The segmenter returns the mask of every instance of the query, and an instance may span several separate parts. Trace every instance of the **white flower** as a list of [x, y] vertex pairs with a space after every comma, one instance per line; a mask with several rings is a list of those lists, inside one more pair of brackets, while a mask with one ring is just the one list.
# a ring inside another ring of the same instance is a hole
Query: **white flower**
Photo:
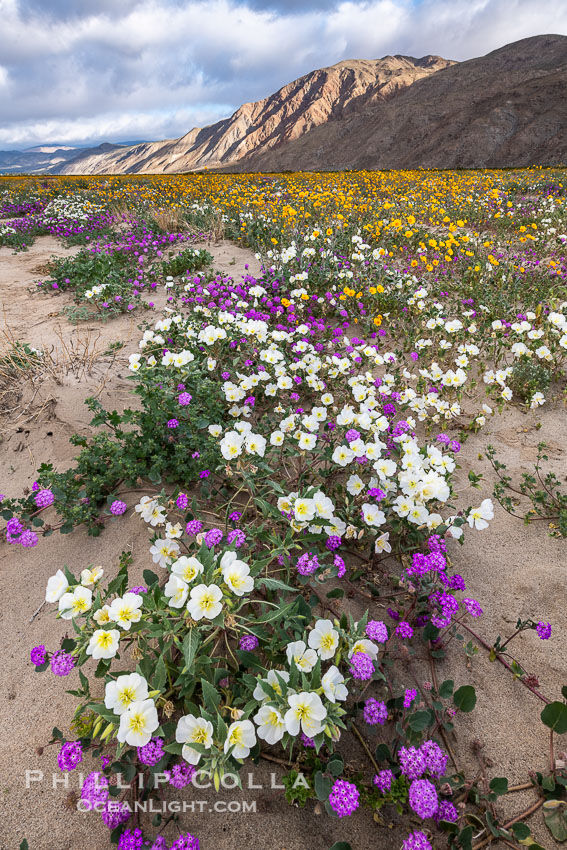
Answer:
[[152, 561], [165, 569], [173, 557], [174, 559], [179, 552], [179, 545], [176, 541], [172, 541], [168, 539], [160, 539], [158, 538], [149, 550], [152, 555]]
[[307, 649], [305, 642], [301, 640], [287, 644], [286, 650], [287, 658], [290, 665], [293, 660], [298, 668], [304, 672], [310, 672], [314, 667], [317, 661], [317, 653], [312, 649]]
[[256, 743], [256, 735], [254, 727], [250, 720], [234, 721], [229, 727], [224, 745], [224, 752], [227, 753], [233, 748], [231, 754], [235, 759], [245, 759], [249, 754], [251, 749]]
[[210, 585], [200, 584], [191, 590], [189, 602], [187, 604], [187, 609], [192, 618], [197, 621], [203, 618], [212, 620], [219, 615], [222, 609], [222, 590], [216, 585]]
[[184, 606], [189, 592], [189, 588], [185, 581], [184, 581], [176, 575], [171, 575], [164, 588], [164, 594], [169, 600], [168, 604], [174, 608], [180, 608]]
[[259, 679], [253, 692], [253, 698], [260, 702], [266, 699], [272, 699], [273, 695], [262, 688], [263, 683], [267, 682], [278, 695], [282, 695], [282, 689], [278, 677], [280, 677], [285, 683], [289, 682], [290, 675], [289, 672], [282, 670], [270, 670], [265, 680]]
[[254, 581], [250, 574], [250, 568], [245, 562], [238, 560], [235, 552], [228, 551], [224, 554], [220, 564], [224, 581], [235, 594], [240, 597], [246, 593], [250, 593], [254, 587]]
[[144, 600], [142, 595], [134, 593], [128, 592], [122, 597], [113, 600], [110, 606], [110, 616], [113, 622], [115, 622], [125, 630], [129, 631], [132, 623], [136, 623], [140, 621], [142, 613], [140, 609]]
[[345, 446], [337, 446], [334, 451], [332, 457], [333, 462], [337, 464], [342, 467], [347, 466], [354, 458], [354, 452], [349, 448]]
[[494, 517], [494, 507], [491, 499], [487, 498], [482, 501], [480, 507], [472, 509], [467, 519], [469, 526], [478, 530], [482, 530], [488, 527], [488, 520], [492, 520]]
[[132, 703], [121, 716], [119, 729], [117, 735], [118, 741], [129, 745], [139, 747], [144, 746], [150, 741], [152, 734], [159, 726], [158, 712], [152, 699], [147, 699]]
[[368, 503], [364, 503], [362, 506], [363, 518], [365, 523], [370, 526], [378, 526], [383, 525], [386, 521], [385, 514], [375, 505]]
[[221, 453], [226, 460], [230, 460], [238, 457], [241, 453], [244, 440], [242, 436], [235, 431], [229, 431], [224, 437], [220, 444]]
[[222, 433], [222, 429], [220, 425], [216, 424], [212, 424], [208, 426], [208, 432], [214, 437], [218, 437]]
[[70, 619], [89, 610], [92, 605], [92, 593], [89, 589], [82, 586], [76, 586], [73, 591], [64, 593], [59, 600], [59, 614], [64, 619]]
[[284, 432], [277, 430], [271, 434], [270, 439], [270, 444], [274, 446], [280, 446], [283, 444], [285, 437]]
[[123, 714], [129, 706], [133, 703], [148, 699], [148, 684], [145, 678], [137, 673], [130, 673], [132, 674], [121, 675], [115, 680], [107, 683], [105, 689], [105, 694], [104, 703], [107, 709], [113, 710], [115, 714], [119, 716]]
[[191, 743], [199, 744], [206, 749], [210, 749], [213, 742], [213, 726], [211, 722], [199, 717], [195, 717], [191, 715], [185, 715], [180, 718], [176, 730], [176, 742], [184, 744], [181, 755], [189, 764], [196, 765], [201, 757], [201, 753], [190, 746]]
[[322, 678], [321, 685], [328, 700], [333, 703], [337, 700], [342, 701], [347, 699], [348, 695], [348, 691], [344, 683], [344, 678], [336, 666], [332, 665]]
[[180, 556], [171, 566], [171, 572], [187, 583], [189, 583], [195, 579], [195, 577], [203, 572], [204, 568], [203, 564], [196, 558], [192, 556]]
[[306, 432], [301, 432], [299, 439], [299, 449], [307, 451], [314, 449], [316, 445], [317, 441], [317, 436], [314, 434], [304, 433]]
[[269, 706], [262, 706], [253, 719], [258, 726], [257, 734], [260, 739], [264, 740], [267, 744], [272, 745], [280, 741], [285, 732], [285, 725], [282, 716], [278, 710]]
[[93, 614], [93, 619], [100, 625], [108, 624], [112, 622], [110, 615], [110, 605], [105, 605]]
[[360, 494], [364, 488], [364, 483], [360, 477], [356, 474], [352, 474], [349, 478], [346, 485], [347, 490], [351, 495], [356, 496]]
[[356, 653], [360, 652], [368, 655], [374, 662], [378, 655], [378, 647], [372, 642], [366, 639], [362, 639], [357, 641], [349, 652], [348, 657], [351, 658]]
[[61, 569], [58, 569], [55, 575], [51, 576], [48, 580], [46, 590], [45, 601], [49, 603], [53, 603], [58, 601], [68, 589], [69, 585], [64, 573]]
[[389, 542], [389, 532], [385, 532], [376, 539], [374, 548], [376, 553], [380, 553], [384, 552], [389, 553], [393, 550]]
[[327, 712], [319, 696], [315, 693], [302, 692], [297, 694], [288, 695], [288, 703], [290, 707], [284, 717], [286, 731], [291, 735], [295, 736], [299, 734], [300, 728], [307, 737], [313, 737], [322, 732], [324, 727], [322, 721], [327, 717]]
[[141, 499], [139, 504], [135, 506], [135, 511], [140, 513], [142, 519], [153, 527], [163, 524], [165, 522], [164, 507], [160, 505], [158, 501], [147, 496], [141, 497]]
[[167, 522], [165, 532], [167, 539], [172, 539], [181, 538], [183, 531], [181, 523], [172, 524], [171, 522]]
[[314, 628], [309, 634], [308, 641], [309, 647], [316, 650], [322, 660], [327, 660], [334, 657], [338, 644], [339, 638], [339, 634], [333, 627], [332, 621], [327, 619], [321, 619], [316, 621]]
[[264, 456], [266, 444], [266, 439], [260, 435], [251, 433], [246, 436], [245, 441], [245, 447], [248, 454], [255, 454], [262, 457]]
[[103, 574], [104, 570], [100, 565], [91, 569], [84, 569], [81, 573], [81, 584], [86, 587], [90, 587], [95, 585], [99, 581]]
[[310, 521], [314, 518], [316, 509], [313, 499], [306, 499], [296, 498], [293, 508], [296, 521]]
[[117, 629], [107, 630], [98, 629], [94, 632], [86, 649], [86, 653], [96, 660], [102, 658], [106, 659], [113, 658], [116, 654], [118, 650], [120, 637], [120, 633]]
[[317, 517], [331, 520], [334, 512], [334, 506], [332, 500], [321, 491], [317, 491], [313, 496], [313, 502]]

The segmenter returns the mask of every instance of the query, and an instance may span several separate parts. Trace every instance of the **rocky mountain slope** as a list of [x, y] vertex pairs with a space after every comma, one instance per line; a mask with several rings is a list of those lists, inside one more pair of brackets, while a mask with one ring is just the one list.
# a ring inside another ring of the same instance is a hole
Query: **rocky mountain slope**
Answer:
[[567, 36], [547, 35], [520, 40], [481, 57], [456, 64], [410, 85], [393, 100], [363, 106], [351, 114], [330, 120], [293, 141], [281, 144], [267, 152], [256, 152], [226, 170], [251, 171], [370, 169], [501, 167], [567, 163]]
[[142, 144], [105, 153], [84, 154], [56, 169], [58, 173], [71, 174], [161, 172], [177, 172], [235, 163], [252, 153], [267, 152], [276, 146], [291, 142], [330, 120], [343, 119], [372, 106], [397, 99], [399, 93], [419, 80], [450, 66], [452, 62], [433, 55], [418, 59], [402, 56], [387, 56], [377, 60], [343, 61], [331, 67], [314, 71], [288, 84], [272, 95], [260, 101], [244, 104], [230, 117], [202, 129], [196, 127], [180, 139]]

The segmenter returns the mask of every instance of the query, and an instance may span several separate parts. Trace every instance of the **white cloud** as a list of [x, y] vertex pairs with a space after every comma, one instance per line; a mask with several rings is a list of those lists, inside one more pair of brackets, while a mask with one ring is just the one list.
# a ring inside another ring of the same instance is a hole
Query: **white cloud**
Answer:
[[547, 32], [567, 33], [567, 3], [538, 4], [528, 0], [351, 0], [324, 5], [320, 2], [300, 4], [265, 0], [215, 0], [211, 2], [152, 0], [0, 0], [0, 142], [4, 145], [28, 145], [51, 141], [82, 141], [141, 137], [152, 138], [182, 135], [191, 128], [227, 115], [242, 103], [264, 97], [304, 73], [345, 59], [374, 58], [394, 53], [418, 56], [432, 53], [459, 60], [477, 56], [517, 39]]

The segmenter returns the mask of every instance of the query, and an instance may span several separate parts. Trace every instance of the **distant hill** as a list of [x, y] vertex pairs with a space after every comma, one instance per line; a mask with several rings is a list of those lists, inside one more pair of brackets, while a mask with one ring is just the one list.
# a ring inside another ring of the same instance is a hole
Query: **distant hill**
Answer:
[[331, 67], [314, 71], [288, 84], [272, 95], [260, 101], [244, 104], [230, 117], [202, 129], [196, 128], [179, 139], [138, 145], [100, 156], [97, 152], [88, 158], [82, 154], [59, 168], [60, 173], [73, 174], [152, 172], [176, 172], [232, 164], [253, 153], [268, 151], [284, 142], [291, 141], [334, 118], [345, 117], [363, 108], [397, 98], [405, 88], [454, 63], [436, 56], [428, 56], [418, 59], [402, 56], [388, 56], [381, 59], [345, 61]]
[[427, 78], [416, 81], [392, 100], [362, 108], [347, 116], [332, 119], [291, 142], [284, 141], [269, 152], [257, 151], [229, 169], [242, 171], [321, 170], [345, 169], [472, 168], [567, 164], [567, 36], [546, 35], [521, 40], [477, 58], [442, 69]]

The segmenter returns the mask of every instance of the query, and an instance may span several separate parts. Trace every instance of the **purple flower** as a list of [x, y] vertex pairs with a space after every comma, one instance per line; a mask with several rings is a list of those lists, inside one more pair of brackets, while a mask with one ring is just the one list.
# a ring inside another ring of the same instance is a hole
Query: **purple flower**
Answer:
[[186, 392], [184, 392], [180, 394], [178, 398], [178, 402], [180, 406], [185, 406], [189, 405], [192, 399], [192, 395]]
[[130, 817], [131, 812], [126, 801], [119, 802], [113, 799], [108, 799], [104, 807], [101, 812], [101, 817], [106, 826], [111, 830], [113, 830], [127, 821]]
[[57, 650], [51, 657], [50, 667], [53, 673], [58, 676], [67, 676], [75, 666], [75, 660], [73, 656], [62, 650]]
[[179, 426], [179, 422], [177, 419], [173, 418], [169, 420], [168, 419], [167, 426], [169, 429], [175, 429]]
[[133, 586], [130, 590], [131, 593], [141, 594], [142, 593], [147, 593], [149, 589], [145, 586], [140, 585], [138, 586]]
[[333, 551], [339, 548], [341, 544], [342, 540], [340, 536], [332, 535], [327, 538], [326, 543], [326, 547], [329, 551]]
[[194, 836], [189, 833], [185, 835], [180, 835], [178, 839], [170, 846], [170, 850], [200, 850], [199, 840]]
[[538, 635], [541, 640], [547, 640], [550, 638], [552, 629], [551, 624], [540, 621], [536, 627], [536, 631]]
[[184, 510], [188, 507], [189, 501], [188, 496], [184, 493], [179, 493], [179, 494], [176, 500], [176, 505], [180, 510]]
[[138, 758], [141, 763], [148, 766], [153, 766], [159, 762], [164, 755], [163, 743], [163, 739], [154, 737], [145, 745], [137, 748]]
[[482, 615], [483, 611], [479, 603], [475, 600], [471, 598], [463, 598], [462, 603], [466, 608], [469, 614], [473, 617], [478, 617]]
[[7, 521], [6, 528], [7, 533], [11, 535], [19, 535], [23, 530], [23, 526], [18, 518], [14, 517]]
[[403, 703], [403, 708], [409, 708], [417, 696], [417, 689], [406, 689], [404, 696]]
[[383, 725], [386, 721], [388, 717], [388, 710], [384, 702], [380, 702], [373, 698], [370, 698], [365, 701], [363, 713], [365, 722], [369, 725]]
[[444, 445], [449, 445], [450, 441], [450, 439], [447, 434], [442, 433], [438, 435], [437, 434], [436, 440]]
[[227, 537], [227, 543], [232, 544], [238, 549], [245, 543], [246, 537], [243, 531], [239, 529], [233, 529], [228, 532]]
[[163, 835], [158, 835], [152, 845], [151, 844], [150, 850], [167, 850], [167, 843]]
[[110, 509], [110, 513], [115, 516], [119, 516], [124, 514], [127, 509], [127, 504], [120, 500], [116, 500], [111, 503]]
[[421, 750], [414, 747], [400, 747], [398, 754], [398, 758], [400, 765], [402, 774], [411, 780], [418, 779], [422, 777], [427, 768], [425, 755]]
[[245, 651], [252, 652], [257, 649], [259, 645], [259, 641], [256, 636], [251, 634], [241, 636], [239, 642], [239, 649]]
[[108, 779], [100, 772], [95, 771], [88, 774], [82, 785], [81, 792], [81, 798], [87, 810], [92, 810], [98, 805], [106, 801], [109, 795], [108, 786]]
[[439, 803], [438, 810], [434, 817], [435, 821], [438, 822], [442, 820], [454, 823], [458, 820], [458, 812], [455, 805], [448, 801], [444, 800]]
[[402, 843], [402, 850], [432, 850], [432, 846], [424, 832], [418, 830], [410, 834], [406, 840]]
[[164, 774], [169, 784], [178, 789], [182, 789], [191, 783], [192, 779], [196, 773], [196, 769], [192, 766], [183, 761], [173, 765], [170, 770], [165, 771]]
[[346, 440], [350, 443], [355, 441], [359, 439], [360, 437], [360, 432], [355, 429], [350, 429], [346, 432], [345, 436]]
[[199, 474], [199, 478], [202, 479], [204, 479], [210, 476], [210, 471], [208, 470], [202, 470]]
[[337, 576], [338, 578], [342, 578], [346, 572], [346, 566], [344, 561], [341, 556], [335, 554], [334, 561], [334, 566], [338, 569]]
[[30, 658], [32, 663], [36, 666], [40, 666], [45, 663], [47, 655], [45, 645], [40, 645], [33, 648], [30, 653]]
[[396, 635], [404, 640], [405, 638], [410, 639], [413, 635], [413, 628], [405, 621], [401, 621], [398, 625], [395, 630]]
[[38, 508], [42, 508], [50, 506], [55, 501], [55, 497], [53, 493], [50, 489], [43, 489], [38, 491], [35, 497], [35, 502]]
[[437, 743], [431, 740], [427, 740], [421, 744], [419, 750], [425, 761], [425, 769], [433, 776], [438, 777], [442, 777], [445, 772], [448, 759], [448, 755], [443, 750]]
[[204, 541], [207, 546], [211, 548], [220, 543], [223, 537], [223, 532], [218, 528], [211, 529], [205, 534]]
[[186, 534], [190, 536], [195, 536], [200, 533], [203, 527], [203, 523], [199, 520], [192, 520], [187, 523], [186, 528]]
[[19, 543], [26, 548], [30, 548], [36, 546], [38, 542], [38, 537], [35, 533], [28, 529], [27, 529], [22, 532], [19, 539]]
[[241, 513], [238, 511], [233, 511], [228, 517], [230, 521], [235, 522], [235, 523], [239, 521], [241, 517]]
[[383, 794], [390, 790], [393, 779], [393, 775], [392, 770], [386, 769], [379, 772], [373, 779], [373, 783]]
[[416, 779], [411, 783], [409, 791], [409, 802], [410, 806], [416, 813], [420, 817], [424, 819], [431, 817], [437, 812], [439, 805], [436, 788], [428, 779]]
[[315, 748], [315, 743], [314, 739], [309, 737], [302, 732], [300, 736], [300, 739], [303, 745], [308, 748]]
[[381, 643], [387, 642], [389, 636], [387, 627], [383, 621], [369, 620], [366, 626], [366, 635], [371, 639]]
[[139, 850], [143, 845], [143, 833], [139, 828], [135, 828], [133, 831], [126, 829], [122, 834], [118, 843], [117, 850]]
[[297, 570], [300, 575], [310, 575], [318, 569], [320, 565], [316, 554], [310, 553], [305, 553], [297, 559]]
[[360, 652], [356, 652], [350, 660], [350, 672], [356, 680], [362, 681], [366, 681], [371, 679], [374, 673], [374, 665], [372, 659], [366, 653]]
[[461, 446], [459, 442], [455, 440], [451, 440], [448, 445], [448, 449], [456, 453], [460, 452]]
[[58, 754], [57, 759], [59, 767], [62, 771], [67, 771], [74, 770], [83, 759], [83, 753], [81, 741], [76, 741], [74, 742], [67, 742], [63, 744]]
[[359, 792], [355, 784], [339, 779], [335, 781], [329, 796], [329, 803], [334, 812], [338, 815], [339, 818], [352, 815], [359, 805]]

